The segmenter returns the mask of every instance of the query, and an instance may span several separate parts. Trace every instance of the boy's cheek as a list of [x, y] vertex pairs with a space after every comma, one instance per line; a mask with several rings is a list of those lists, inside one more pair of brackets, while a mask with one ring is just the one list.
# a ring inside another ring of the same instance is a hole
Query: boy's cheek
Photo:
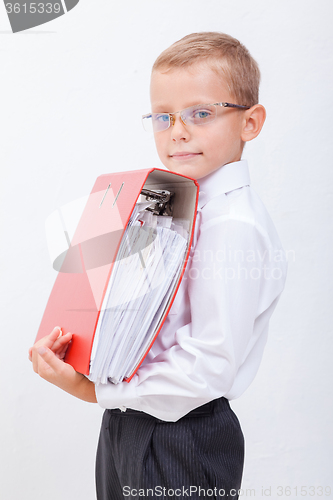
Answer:
[[154, 133], [154, 139], [157, 150], [159, 150], [161, 147], [163, 143], [162, 138], [161, 132]]
[[159, 157], [161, 161], [165, 167], [172, 171], [172, 164], [171, 159], [168, 154], [166, 150], [161, 147], [159, 149], [157, 146], [157, 152]]

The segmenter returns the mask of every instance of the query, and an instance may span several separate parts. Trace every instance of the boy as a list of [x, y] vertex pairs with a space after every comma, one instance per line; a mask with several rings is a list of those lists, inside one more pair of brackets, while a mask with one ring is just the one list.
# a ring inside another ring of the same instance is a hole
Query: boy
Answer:
[[130, 383], [95, 385], [61, 361], [72, 334], [60, 337], [58, 328], [35, 345], [30, 352], [34, 370], [44, 378], [68, 392], [87, 401], [97, 402], [105, 408], [96, 462], [97, 500], [114, 500], [139, 496], [197, 498], [206, 496], [238, 498], [244, 458], [243, 437], [237, 418], [230, 408], [228, 401], [241, 395], [251, 383], [258, 369], [267, 337], [268, 323], [284, 286], [286, 266], [280, 242], [270, 218], [260, 200], [250, 187], [247, 164], [241, 157], [244, 144], [259, 135], [265, 119], [265, 109], [258, 103], [259, 69], [247, 50], [236, 39], [220, 33], [194, 33], [177, 42], [161, 54], [153, 66], [151, 82], [151, 113], [142, 118], [151, 124], [159, 157], [169, 170], [197, 179], [200, 185], [197, 219], [191, 252], [186, 271], [173, 305], [162, 329], [146, 359]]

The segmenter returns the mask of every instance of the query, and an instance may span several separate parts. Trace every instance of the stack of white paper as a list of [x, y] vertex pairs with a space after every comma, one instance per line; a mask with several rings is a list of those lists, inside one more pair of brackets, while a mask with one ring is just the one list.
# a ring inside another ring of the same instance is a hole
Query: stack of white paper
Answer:
[[115, 383], [119, 383], [125, 378], [129, 377], [144, 356], [152, 340], [173, 292], [175, 280], [181, 272], [187, 245], [189, 221], [182, 219], [174, 219], [168, 216], [157, 216], [145, 210], [151, 203], [147, 202], [136, 205], [123, 237], [111, 275], [95, 335], [92, 352], [89, 378], [96, 383], [106, 383], [108, 379]]

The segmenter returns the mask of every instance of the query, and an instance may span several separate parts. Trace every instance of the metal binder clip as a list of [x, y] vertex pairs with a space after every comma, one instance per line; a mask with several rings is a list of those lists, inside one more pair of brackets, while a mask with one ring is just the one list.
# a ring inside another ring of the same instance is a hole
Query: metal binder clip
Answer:
[[145, 196], [147, 201], [154, 201], [155, 203], [154, 207], [149, 207], [145, 210], [151, 211], [155, 215], [160, 215], [173, 216], [173, 203], [174, 193], [166, 190], [154, 190], [154, 191], [146, 189], [142, 189], [141, 194]]

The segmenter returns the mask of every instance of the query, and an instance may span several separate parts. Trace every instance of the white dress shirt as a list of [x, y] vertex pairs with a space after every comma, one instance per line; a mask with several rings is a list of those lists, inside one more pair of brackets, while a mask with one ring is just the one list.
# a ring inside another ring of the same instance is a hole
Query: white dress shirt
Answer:
[[257, 373], [267, 338], [269, 320], [275, 308], [284, 286], [287, 266], [284, 253], [275, 228], [261, 200], [250, 186], [247, 162], [244, 160], [226, 165], [198, 181], [200, 188], [197, 219], [190, 256], [184, 276], [172, 307], [158, 336], [143, 363], [130, 382], [100, 384], [95, 387], [98, 403], [104, 408], [130, 408], [148, 413], [162, 420], [175, 421], [193, 409], [212, 400], [223, 396], [230, 400], [239, 397], [248, 387]]

